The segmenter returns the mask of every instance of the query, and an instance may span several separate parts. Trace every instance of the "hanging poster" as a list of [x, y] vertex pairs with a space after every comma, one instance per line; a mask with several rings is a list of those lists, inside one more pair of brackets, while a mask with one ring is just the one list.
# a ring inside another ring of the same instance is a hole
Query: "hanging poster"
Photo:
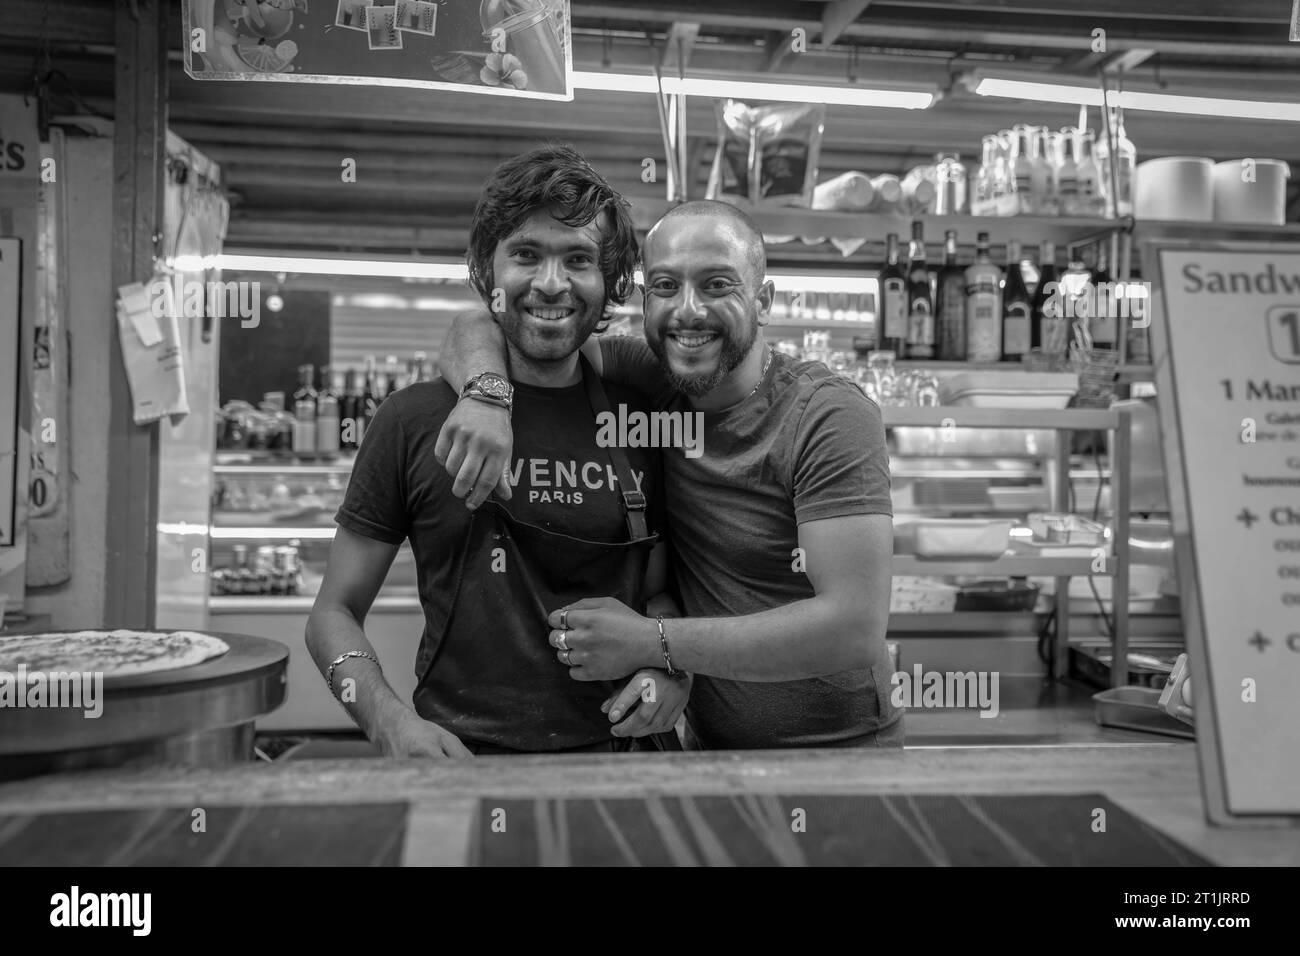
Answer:
[[326, 83], [444, 89], [567, 101], [572, 99], [569, 0], [386, 0], [183, 0], [186, 72], [195, 79]]

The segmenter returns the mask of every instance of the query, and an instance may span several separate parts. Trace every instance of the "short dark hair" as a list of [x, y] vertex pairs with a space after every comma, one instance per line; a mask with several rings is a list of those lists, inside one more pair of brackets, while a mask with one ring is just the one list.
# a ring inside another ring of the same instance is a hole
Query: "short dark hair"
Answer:
[[540, 208], [555, 209], [557, 220], [575, 228], [589, 224], [605, 211], [608, 215], [607, 227], [603, 230], [599, 257], [606, 295], [604, 318], [609, 319], [615, 306], [625, 303], [634, 289], [633, 278], [639, 255], [629, 204], [573, 147], [559, 144], [546, 144], [501, 163], [488, 178], [473, 215], [466, 256], [471, 286], [488, 302], [495, 284], [492, 265], [497, 244], [517, 230], [526, 218]]
[[722, 221], [730, 225], [740, 240], [744, 243], [746, 259], [756, 281], [761, 283], [765, 277], [767, 264], [763, 233], [757, 223], [745, 210], [726, 202], [718, 200], [691, 200], [670, 208], [660, 219], [659, 223], [685, 217], [707, 217]]

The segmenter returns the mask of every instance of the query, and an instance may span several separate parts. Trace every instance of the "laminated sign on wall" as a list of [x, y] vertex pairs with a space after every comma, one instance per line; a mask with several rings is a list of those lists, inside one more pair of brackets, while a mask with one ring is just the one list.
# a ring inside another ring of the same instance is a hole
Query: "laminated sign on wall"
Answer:
[[19, 388], [18, 364], [20, 349], [20, 241], [13, 238], [0, 238], [0, 547], [14, 546], [18, 490]]
[[441, 3], [416, 0], [184, 0], [186, 72], [195, 79], [328, 83], [442, 89], [567, 101], [572, 99], [569, 0], [457, 0]]

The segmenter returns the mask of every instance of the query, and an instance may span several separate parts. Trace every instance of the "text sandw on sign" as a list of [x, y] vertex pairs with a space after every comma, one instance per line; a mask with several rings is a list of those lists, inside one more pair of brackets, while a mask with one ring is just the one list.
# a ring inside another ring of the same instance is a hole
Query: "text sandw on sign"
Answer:
[[195, 79], [295, 82], [424, 88], [569, 101], [573, 98], [569, 0], [452, 0], [442, 3], [419, 0], [392, 0], [386, 3], [367, 0], [183, 0], [186, 72]]
[[1300, 504], [1300, 248], [1227, 243], [1158, 248], [1158, 300], [1152, 332], [1163, 446], [1169, 482], [1184, 626], [1189, 652], [1203, 787], [1209, 819], [1222, 823], [1300, 814], [1300, 768], [1295, 743], [1300, 717]]

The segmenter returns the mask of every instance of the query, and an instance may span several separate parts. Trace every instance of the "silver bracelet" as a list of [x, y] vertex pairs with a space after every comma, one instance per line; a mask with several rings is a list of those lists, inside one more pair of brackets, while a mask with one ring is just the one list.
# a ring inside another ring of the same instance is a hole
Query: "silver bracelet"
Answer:
[[332, 661], [328, 668], [326, 676], [329, 689], [332, 696], [334, 696], [334, 690], [332, 682], [333, 673], [337, 667], [349, 658], [364, 658], [373, 661], [382, 670], [382, 666], [376, 656], [368, 652], [359, 650], [351, 650], [340, 655]]

